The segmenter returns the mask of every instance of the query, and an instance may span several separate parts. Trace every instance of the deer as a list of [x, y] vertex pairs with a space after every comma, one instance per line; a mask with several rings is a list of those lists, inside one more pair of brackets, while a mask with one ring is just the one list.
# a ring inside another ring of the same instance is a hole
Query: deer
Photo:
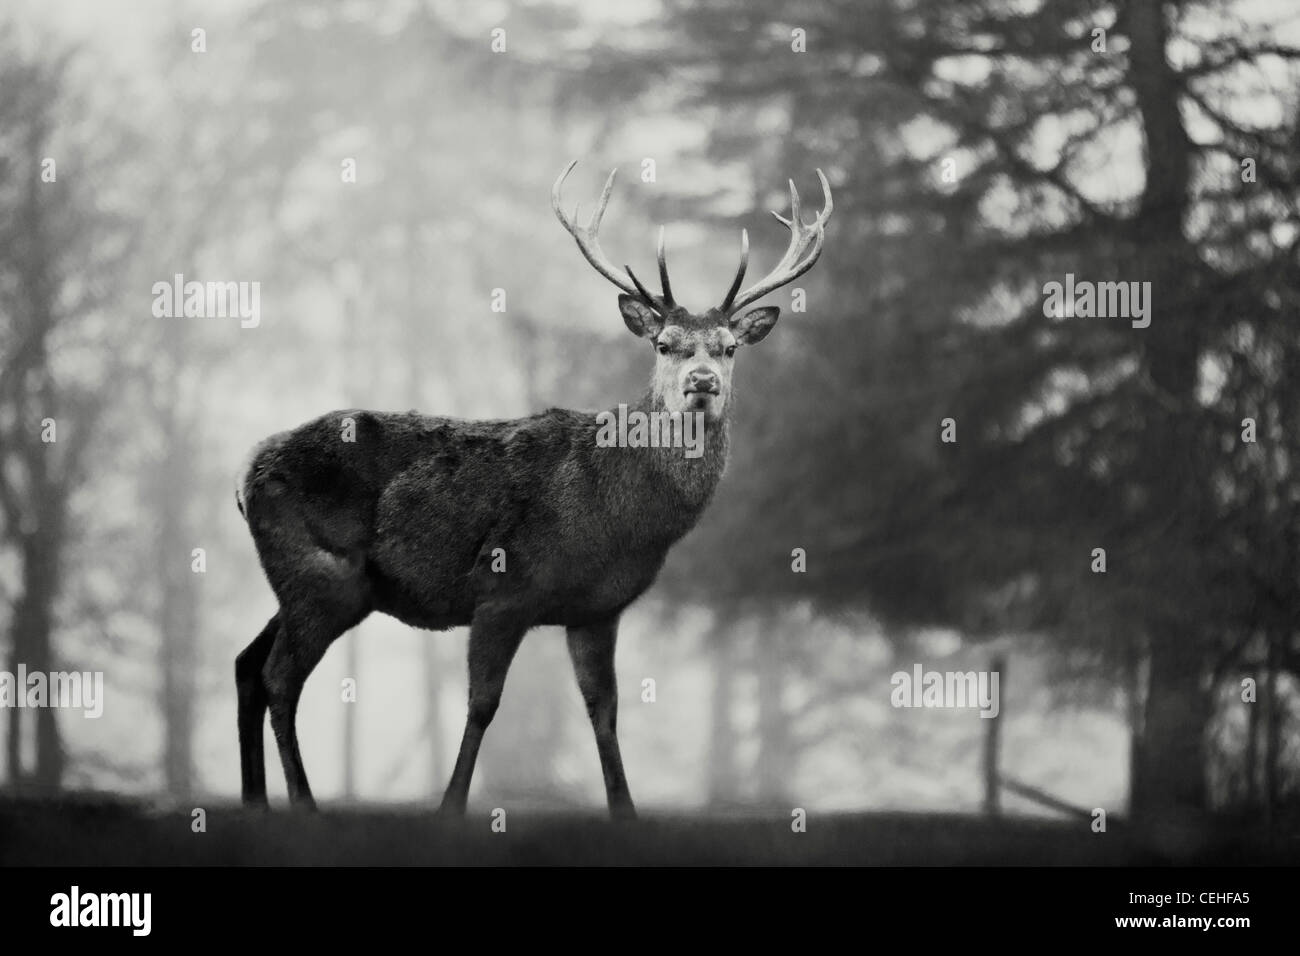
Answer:
[[649, 342], [655, 357], [649, 386], [634, 406], [636, 410], [699, 415], [703, 423], [703, 453], [689, 458], [673, 447], [596, 447], [597, 416], [558, 407], [518, 420], [474, 420], [354, 409], [331, 412], [294, 429], [269, 436], [252, 450], [235, 494], [279, 609], [235, 661], [243, 804], [267, 808], [263, 732], [268, 713], [293, 809], [316, 809], [296, 737], [296, 711], [305, 682], [332, 642], [377, 611], [418, 629], [440, 630], [468, 625], [468, 703], [463, 738], [438, 814], [463, 818], [480, 743], [497, 710], [510, 664], [526, 632], [538, 626], [561, 626], [595, 739], [611, 819], [636, 819], [617, 737], [616, 637], [621, 613], [653, 584], [672, 546], [694, 527], [714, 495], [728, 459], [734, 357], [738, 348], [762, 342], [779, 318], [779, 306], [746, 307], [809, 271], [821, 255], [833, 203], [828, 180], [818, 169], [825, 207], [805, 224], [795, 183], [790, 180], [790, 217], [772, 213], [791, 233], [785, 253], [767, 276], [740, 292], [749, 261], [749, 236], [742, 229], [739, 267], [720, 306], [692, 313], [675, 301], [668, 274], [662, 226], [657, 243], [660, 293], [651, 293], [628, 267], [618, 270], [601, 250], [597, 234], [614, 188], [615, 166], [587, 224], [563, 212], [560, 193], [576, 159], [554, 180], [551, 208], [590, 266], [619, 289], [618, 308], [628, 331]]

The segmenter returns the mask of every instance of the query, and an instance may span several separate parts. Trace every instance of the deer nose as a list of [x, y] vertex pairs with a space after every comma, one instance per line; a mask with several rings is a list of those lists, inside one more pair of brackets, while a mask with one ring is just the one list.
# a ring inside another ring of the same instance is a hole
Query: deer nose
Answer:
[[692, 370], [688, 375], [685, 392], [703, 392], [717, 395], [720, 391], [720, 382], [718, 376], [710, 369], [705, 368]]

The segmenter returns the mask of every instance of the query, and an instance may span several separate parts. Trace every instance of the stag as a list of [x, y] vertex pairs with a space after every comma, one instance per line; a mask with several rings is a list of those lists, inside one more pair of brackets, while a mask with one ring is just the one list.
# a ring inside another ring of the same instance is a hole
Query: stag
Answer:
[[635, 817], [616, 734], [617, 693], [614, 658], [619, 616], [655, 579], [671, 546], [693, 527], [714, 494], [727, 460], [734, 353], [765, 338], [780, 315], [777, 306], [742, 309], [810, 270], [821, 254], [832, 206], [830, 187], [819, 169], [825, 208], [809, 223], [803, 222], [794, 181], [790, 181], [791, 217], [775, 216], [791, 231], [787, 251], [767, 276], [740, 292], [748, 262], [748, 234], [742, 230], [740, 265], [721, 305], [695, 314], [674, 301], [661, 228], [658, 241], [659, 294], [651, 293], [630, 269], [613, 267], [597, 241], [617, 170], [611, 172], [587, 224], [561, 209], [561, 190], [576, 161], [565, 167], [552, 188], [552, 208], [588, 262], [619, 289], [618, 306], [628, 330], [651, 343], [655, 355], [650, 387], [634, 406], [639, 411], [702, 416], [704, 453], [690, 458], [671, 447], [596, 447], [597, 415], [559, 408], [513, 420], [471, 421], [409, 413], [340, 410], [266, 439], [253, 450], [237, 490], [237, 500], [278, 605], [277, 613], [235, 660], [243, 799], [246, 805], [266, 806], [263, 724], [268, 711], [293, 806], [315, 807], [296, 737], [295, 715], [303, 685], [332, 642], [377, 610], [413, 627], [437, 630], [468, 625], [468, 713], [459, 751], [440, 812], [463, 816], [480, 742], [498, 707], [508, 669], [525, 632], [539, 625], [562, 625], [581, 694], [593, 726], [611, 817]]

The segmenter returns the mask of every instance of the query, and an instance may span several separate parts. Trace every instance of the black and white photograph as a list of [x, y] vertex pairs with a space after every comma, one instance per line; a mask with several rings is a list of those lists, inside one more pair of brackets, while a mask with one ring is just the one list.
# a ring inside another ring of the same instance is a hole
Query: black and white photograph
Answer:
[[[4, 0], [0, 18], [0, 871], [26, 893], [0, 903], [6, 927], [66, 941], [197, 940], [203, 921], [228, 922], [399, 893], [393, 933], [427, 906], [460, 910], [453, 870], [562, 870], [551, 891], [652, 897], [635, 869], [672, 869], [683, 897], [720, 892], [690, 874], [725, 869], [747, 908], [786, 907], [779, 886], [840, 887], [880, 917], [924, 899], [938, 934], [978, 916], [989, 944], [1035, 939], [1030, 910], [1051, 911], [1055, 932], [1254, 945], [1287, 923], [1281, 893], [1300, 857], [1300, 5], [1280, 0]], [[300, 939], [333, 932], [313, 916]]]

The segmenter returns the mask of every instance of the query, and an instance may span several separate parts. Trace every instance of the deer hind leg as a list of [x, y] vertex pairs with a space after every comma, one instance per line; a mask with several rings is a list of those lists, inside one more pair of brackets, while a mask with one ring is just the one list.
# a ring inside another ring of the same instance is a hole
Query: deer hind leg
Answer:
[[291, 803], [308, 810], [315, 806], [303, 763], [296, 733], [296, 711], [305, 682], [335, 640], [366, 617], [370, 610], [367, 587], [361, 569], [364, 560], [361, 555], [338, 556], [318, 550], [300, 564], [290, 586], [281, 590], [281, 630], [268, 655], [262, 672], [271, 723], [278, 747]]
[[595, 735], [611, 817], [617, 819], [635, 819], [636, 815], [625, 776], [616, 732], [617, 716], [617, 686], [614, 664], [617, 624], [617, 619], [589, 626], [571, 627], [567, 629], [567, 644], [577, 680]]
[[267, 801], [263, 736], [268, 700], [262, 671], [280, 630], [279, 614], [273, 616], [259, 635], [237, 656], [235, 666], [238, 701], [238, 724], [241, 764], [242, 798], [245, 805], [266, 807]]
[[471, 627], [468, 651], [469, 692], [467, 721], [458, 756], [439, 813], [451, 816], [464, 816], [469, 788], [482, 738], [498, 707], [506, 676], [514, 655], [529, 625], [516, 616], [507, 614], [496, 614], [479, 610], [475, 615]]
[[331, 643], [352, 625], [328, 617], [310, 616], [285, 621], [281, 636], [273, 645], [264, 669], [264, 676], [272, 729], [275, 736], [291, 804], [313, 810], [315, 805], [301, 756], [296, 731], [296, 714], [303, 686]]

